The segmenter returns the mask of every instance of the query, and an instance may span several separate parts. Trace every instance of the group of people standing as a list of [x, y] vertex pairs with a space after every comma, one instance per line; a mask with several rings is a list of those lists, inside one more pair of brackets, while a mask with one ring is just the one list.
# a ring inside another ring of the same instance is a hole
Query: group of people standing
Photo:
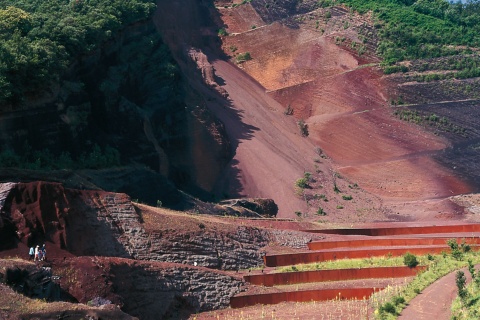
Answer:
[[32, 246], [29, 251], [30, 260], [37, 261], [46, 261], [46, 247], [44, 243], [42, 247], [41, 247], [38, 245], [35, 247]]

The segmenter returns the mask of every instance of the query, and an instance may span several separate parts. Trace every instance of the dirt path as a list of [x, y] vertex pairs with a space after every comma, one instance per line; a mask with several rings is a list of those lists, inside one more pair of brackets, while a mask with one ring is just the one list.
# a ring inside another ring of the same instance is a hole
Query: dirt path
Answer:
[[[456, 272], [458, 271], [455, 271], [438, 280], [428, 287], [420, 294], [411, 301], [398, 318], [404, 320], [450, 320], [450, 310], [452, 302], [458, 294], [455, 282]], [[464, 272], [468, 282], [470, 282], [471, 276], [466, 267], [462, 269], [463, 273]]]

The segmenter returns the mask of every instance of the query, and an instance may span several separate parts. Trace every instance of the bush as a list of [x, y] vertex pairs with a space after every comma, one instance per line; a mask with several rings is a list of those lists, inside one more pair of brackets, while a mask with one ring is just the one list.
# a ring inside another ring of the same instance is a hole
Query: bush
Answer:
[[343, 195], [342, 198], [343, 200], [347, 200], [348, 201], [353, 199], [351, 195]]
[[464, 300], [467, 298], [468, 294], [466, 287], [465, 288], [466, 282], [466, 278], [463, 271], [458, 271], [456, 274], [456, 285], [458, 290], [458, 294], [461, 299]]
[[244, 52], [246, 53], [241, 53], [237, 55], [236, 59], [237, 63], [242, 63], [251, 60], [252, 58], [249, 52]]
[[404, 264], [409, 267], [412, 268], [416, 267], [418, 264], [419, 263], [416, 256], [412, 254], [407, 252], [404, 256]]
[[295, 185], [299, 188], [304, 189], [309, 187], [308, 183], [308, 179], [304, 177], [305, 178], [300, 178], [296, 180]]
[[324, 216], [326, 216], [326, 212], [322, 209], [324, 208], [319, 208], [316, 213], [319, 215]]
[[459, 261], [463, 260], [463, 253], [460, 246], [458, 244], [456, 240], [457, 239], [450, 239], [446, 241], [448, 242], [447, 243], [451, 249], [451, 254], [453, 258]]
[[228, 36], [228, 33], [225, 28], [221, 28], [220, 30], [219, 28], [218, 35], [222, 37], [224, 36]]
[[395, 307], [392, 303], [388, 302], [385, 303], [385, 304], [380, 307], [380, 312], [386, 312], [395, 315], [397, 314]]
[[397, 306], [401, 304], [404, 304], [405, 302], [405, 298], [401, 296], [395, 296], [393, 299], [393, 303]]
[[300, 130], [301, 135], [304, 137], [310, 136], [309, 135], [308, 126], [309, 125], [305, 123], [302, 119], [298, 121], [297, 124]]

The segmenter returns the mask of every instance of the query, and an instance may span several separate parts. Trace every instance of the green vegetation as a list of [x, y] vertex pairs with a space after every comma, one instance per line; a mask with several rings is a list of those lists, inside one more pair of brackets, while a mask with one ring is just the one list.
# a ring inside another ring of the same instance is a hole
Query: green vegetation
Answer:
[[472, 276], [473, 282], [466, 286], [465, 276], [460, 273], [460, 270], [456, 275], [456, 284], [458, 291], [458, 296], [452, 304], [451, 313], [452, 313], [451, 320], [457, 320], [480, 319], [480, 270], [476, 271], [474, 267], [473, 263], [470, 259], [468, 262], [469, 271]]
[[404, 264], [410, 268], [413, 268], [417, 266], [419, 262], [418, 261], [416, 256], [412, 254], [407, 252], [404, 256]]
[[98, 169], [112, 167], [120, 165], [120, 153], [114, 148], [107, 146], [102, 149], [97, 144], [93, 145], [90, 152], [82, 154], [75, 159], [67, 152], [63, 152], [59, 155], [55, 155], [48, 149], [33, 151], [28, 144], [24, 144], [21, 156], [10, 149], [6, 149], [0, 153], [0, 167], [12, 167], [35, 170], [70, 169], [82, 169], [86, 168], [93, 169]]
[[[420, 273], [409, 283], [395, 290], [394, 296], [388, 297], [384, 297], [382, 302], [379, 298], [376, 300], [378, 305], [376, 306], [377, 310], [375, 314], [377, 319], [396, 319], [396, 315], [388, 312], [382, 312], [381, 306], [388, 302], [389, 302], [395, 305], [394, 300], [396, 296], [400, 296], [404, 298], [405, 302], [395, 306], [396, 314], [399, 314], [408, 302], [412, 299], [428, 286], [438, 279], [457, 269], [458, 269], [467, 265], [466, 261], [459, 261], [448, 255], [442, 256], [435, 255], [433, 260], [426, 259], [426, 264], [424, 257], [420, 258], [420, 265], [427, 264], [428, 268], [425, 272]], [[476, 253], [470, 252], [465, 255], [474, 262], [472, 263], [480, 263], [480, 256]]]
[[148, 18], [155, 8], [154, 2], [147, 0], [113, 0], [109, 1], [91, 0], [64, 1], [56, 0], [45, 1], [23, 0], [5, 0], [0, 3], [0, 103], [7, 103], [17, 106], [25, 96], [37, 94], [59, 80], [66, 69], [76, 57], [93, 51], [104, 41], [112, 38], [115, 33], [126, 25]]
[[423, 114], [417, 110], [413, 110], [402, 108], [396, 108], [393, 113], [397, 117], [402, 120], [432, 127], [444, 132], [451, 132], [459, 135], [466, 136], [466, 129], [462, 127], [456, 125], [450, 122], [450, 120], [445, 117], [440, 117], [435, 114]]
[[296, 187], [303, 189], [304, 189], [309, 187], [308, 183], [308, 179], [304, 178], [301, 178], [297, 179], [295, 183]]
[[236, 59], [237, 63], [242, 63], [248, 61], [252, 59], [251, 54], [248, 52], [244, 52], [246, 53], [241, 53], [237, 55]]
[[457, 271], [456, 276], [456, 284], [458, 291], [458, 295], [464, 302], [467, 297], [468, 293], [466, 289], [466, 279], [465, 275], [463, 271]]
[[228, 36], [228, 33], [225, 28], [221, 28], [220, 30], [219, 28], [218, 35], [222, 37], [223, 36]]
[[471, 52], [468, 47], [476, 47], [480, 45], [480, 8], [479, 1], [475, 0], [464, 3], [458, 2], [450, 3], [446, 0], [381, 0], [373, 1], [351, 0], [343, 0], [341, 1], [361, 13], [372, 11], [377, 19], [376, 26], [379, 32], [380, 40], [378, 51], [383, 57], [386, 65], [391, 65], [396, 62], [407, 60], [445, 56], [461, 53]]
[[464, 259], [464, 253], [470, 252], [471, 248], [467, 243], [466, 245], [465, 239], [459, 246], [456, 239], [448, 239], [447, 243], [451, 249], [451, 254], [453, 258], [460, 261]]

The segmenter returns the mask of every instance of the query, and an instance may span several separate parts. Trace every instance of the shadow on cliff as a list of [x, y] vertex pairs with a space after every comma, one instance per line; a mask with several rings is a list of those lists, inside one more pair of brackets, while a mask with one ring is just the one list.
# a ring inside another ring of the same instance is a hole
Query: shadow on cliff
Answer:
[[[254, 138], [254, 132], [260, 129], [242, 122], [242, 111], [237, 110], [228, 97], [228, 93], [222, 88], [226, 83], [224, 79], [216, 74], [212, 62], [216, 60], [229, 61], [221, 49], [221, 41], [217, 33], [217, 27], [223, 25], [218, 12], [214, 7], [213, 1], [209, 0], [197, 1], [189, 0], [187, 1], [160, 1], [154, 19], [155, 24], [164, 42], [168, 45], [188, 84], [192, 90], [186, 93], [186, 100], [200, 104], [211, 112], [213, 116], [222, 122], [230, 144], [231, 152], [224, 167], [217, 175], [210, 194], [206, 193], [205, 200], [219, 200], [224, 198], [244, 196], [241, 178], [242, 174], [238, 167], [238, 161], [232, 160], [235, 155], [235, 151], [242, 140], [248, 140]], [[208, 199], [209, 195], [213, 199]]]
[[[87, 191], [64, 189], [62, 184], [39, 182], [25, 183], [11, 184], [10, 189], [2, 202], [1, 214], [0, 233], [10, 241], [2, 242], [2, 249], [9, 249], [18, 247], [17, 239], [26, 246], [30, 247], [47, 243], [47, 257], [52, 258], [52, 253], [59, 249], [67, 251], [75, 255], [98, 255], [107, 256], [130, 257], [130, 255], [118, 239], [119, 227], [116, 223], [116, 212], [109, 212], [113, 209], [118, 210], [123, 209], [121, 203], [131, 204], [127, 195], [106, 193], [99, 191]], [[124, 198], [117, 201], [117, 197]]]

